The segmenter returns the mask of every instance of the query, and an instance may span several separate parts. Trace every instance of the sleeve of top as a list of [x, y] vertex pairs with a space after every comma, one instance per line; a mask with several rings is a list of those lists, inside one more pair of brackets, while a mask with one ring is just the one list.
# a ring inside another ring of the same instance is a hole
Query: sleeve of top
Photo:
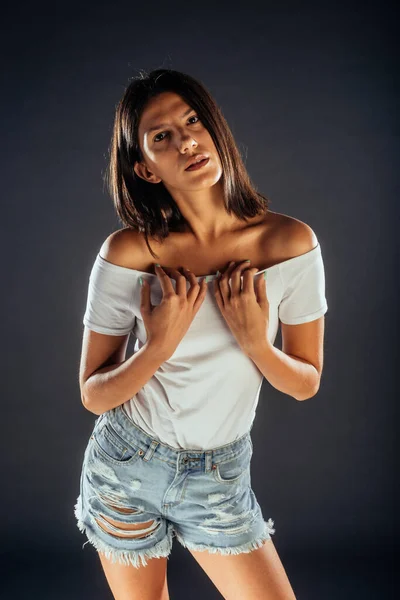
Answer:
[[280, 304], [278, 310], [279, 319], [285, 324], [298, 324], [313, 321], [326, 313], [328, 309], [325, 293], [325, 276], [324, 267], [320, 245], [319, 244], [314, 249], [302, 255], [293, 258], [280, 264], [280, 270], [283, 288], [283, 296]]
[[86, 309], [83, 318], [83, 324], [90, 329], [99, 333], [111, 335], [124, 335], [132, 331], [135, 324], [135, 317], [132, 307], [133, 290], [134, 280], [129, 269], [118, 266], [105, 260], [98, 254], [92, 268], [89, 279]]

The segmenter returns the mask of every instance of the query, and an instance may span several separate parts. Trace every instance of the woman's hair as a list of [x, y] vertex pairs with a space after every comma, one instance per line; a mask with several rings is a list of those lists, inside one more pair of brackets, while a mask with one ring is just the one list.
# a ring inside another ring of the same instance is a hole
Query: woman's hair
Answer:
[[169, 231], [179, 231], [186, 222], [177, 204], [162, 182], [155, 184], [148, 182], [136, 175], [133, 167], [136, 161], [144, 161], [139, 142], [138, 132], [140, 119], [148, 101], [163, 92], [174, 92], [183, 98], [197, 113], [198, 117], [213, 139], [222, 164], [222, 185], [226, 210], [244, 221], [249, 217], [267, 213], [270, 200], [258, 192], [250, 179], [231, 131], [219, 107], [202, 83], [187, 74], [175, 70], [159, 68], [148, 73], [143, 71], [130, 82], [116, 108], [111, 144], [109, 150], [110, 157], [105, 179], [117, 213], [123, 224], [129, 228], [144, 232], [146, 243], [153, 257], [157, 257], [149, 246], [148, 237], [153, 237], [161, 241], [169, 235]]

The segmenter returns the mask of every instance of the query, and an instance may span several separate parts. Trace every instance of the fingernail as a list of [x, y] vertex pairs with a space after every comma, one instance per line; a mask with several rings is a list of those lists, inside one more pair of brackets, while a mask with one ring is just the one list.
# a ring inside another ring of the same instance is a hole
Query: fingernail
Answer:
[[247, 259], [243, 262], [251, 262], [251, 260], [249, 259]]
[[267, 277], [267, 270], [265, 270], [264, 273], [264, 278], [266, 281]]
[[161, 265], [158, 263], [155, 264], [156, 267], [160, 267]]
[[221, 271], [217, 270], [216, 275], [216, 277], [219, 277], [220, 272]]
[[141, 276], [139, 278], [139, 282], [142, 287], [143, 284], [143, 280]]

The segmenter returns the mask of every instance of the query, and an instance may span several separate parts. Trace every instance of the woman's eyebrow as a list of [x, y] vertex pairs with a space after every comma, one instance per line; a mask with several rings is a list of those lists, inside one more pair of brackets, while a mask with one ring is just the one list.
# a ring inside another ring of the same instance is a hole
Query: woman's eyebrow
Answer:
[[[153, 126], [147, 129], [145, 133], [147, 134], [151, 132], [160, 128], [168, 126], [168, 124], [164, 123], [160, 123], [158, 124]], [[180, 117], [182, 119], [195, 109], [191, 108], [193, 107], [189, 107]]]

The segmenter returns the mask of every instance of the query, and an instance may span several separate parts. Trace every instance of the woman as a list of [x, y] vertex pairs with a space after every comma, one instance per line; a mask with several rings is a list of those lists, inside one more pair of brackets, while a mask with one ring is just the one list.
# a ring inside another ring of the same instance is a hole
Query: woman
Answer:
[[[98, 416], [84, 456], [79, 495], [75, 510], [79, 528], [96, 549], [115, 599], [169, 599], [165, 567], [174, 536], [191, 552], [225, 598], [290, 600], [295, 596], [271, 538], [274, 522], [265, 520], [251, 486], [250, 465], [253, 448], [250, 435], [263, 377], [277, 389], [300, 401], [317, 394], [323, 366], [324, 315], [327, 310], [323, 261], [320, 246], [312, 228], [299, 220], [268, 210], [269, 201], [253, 187], [228, 125], [215, 101], [199, 81], [178, 71], [159, 69], [131, 81], [116, 109], [108, 175], [109, 190], [124, 228], [111, 234], [101, 246], [90, 274], [79, 383], [85, 408]], [[125, 359], [130, 332], [136, 337], [135, 354]], [[282, 331], [282, 351], [273, 346], [279, 323]]]

